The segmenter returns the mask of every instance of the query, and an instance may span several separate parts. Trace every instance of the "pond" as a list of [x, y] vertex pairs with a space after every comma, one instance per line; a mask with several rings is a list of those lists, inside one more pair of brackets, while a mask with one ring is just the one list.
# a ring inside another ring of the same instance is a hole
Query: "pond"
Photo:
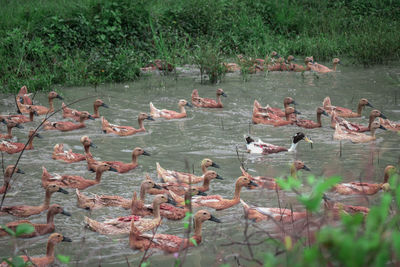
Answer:
[[[333, 131], [329, 126], [330, 118], [322, 117], [323, 128], [309, 130], [293, 126], [276, 127], [251, 124], [252, 107], [255, 98], [263, 105], [282, 107], [283, 98], [289, 96], [295, 99], [300, 117], [315, 120], [316, 109], [326, 96], [330, 96], [333, 105], [355, 109], [360, 98], [366, 98], [390, 119], [396, 121], [400, 120], [399, 65], [371, 67], [367, 69], [340, 65], [340, 72], [326, 74], [277, 72], [252, 75], [245, 83], [240, 74], [227, 74], [220, 85], [202, 85], [198, 74], [193, 72], [181, 73], [177, 80], [174, 76], [151, 75], [133, 83], [102, 85], [96, 89], [89, 87], [62, 88], [58, 90], [64, 98], [65, 104], [87, 96], [93, 97], [73, 105], [76, 109], [92, 111], [92, 102], [99, 96], [110, 108], [101, 108], [100, 113], [112, 123], [137, 127], [138, 112], [149, 112], [150, 100], [156, 107], [177, 110], [178, 99], [190, 100], [192, 89], [198, 89], [200, 96], [214, 98], [216, 89], [223, 88], [228, 97], [223, 99], [224, 109], [187, 108], [188, 117], [184, 119], [145, 121], [147, 132], [125, 137], [102, 133], [100, 120], [86, 121], [87, 127], [71, 132], [41, 131], [42, 139], [34, 139], [34, 150], [25, 152], [19, 165], [26, 175], [18, 175], [9, 196], [5, 200], [4, 205], [16, 205], [20, 204], [39, 205], [43, 201], [44, 191], [41, 186], [42, 165], [51, 173], [80, 175], [92, 179], [95, 175], [86, 170], [86, 162], [69, 164], [51, 159], [53, 146], [58, 143], [64, 143], [67, 150], [71, 148], [74, 152], [83, 153], [80, 137], [87, 134], [98, 147], [90, 150], [96, 159], [130, 161], [132, 148], [141, 147], [150, 153], [150, 157], [139, 157], [139, 167], [125, 174], [105, 172], [100, 184], [84, 190], [84, 194], [98, 194], [119, 195], [130, 199], [133, 192], [139, 192], [139, 187], [147, 172], [157, 182], [156, 162], [166, 169], [187, 171], [187, 166], [197, 174], [201, 173], [200, 163], [203, 158], [211, 158], [221, 169], [214, 169], [225, 180], [213, 180], [208, 194], [217, 194], [232, 199], [235, 180], [241, 175], [239, 158], [243, 160], [250, 173], [255, 176], [262, 175], [283, 177], [289, 174], [290, 164], [296, 159], [302, 160], [312, 171], [303, 175], [314, 174], [319, 180], [322, 175], [340, 174], [345, 181], [353, 181], [365, 176], [367, 181], [381, 183], [384, 169], [387, 164], [397, 165], [400, 153], [399, 136], [396, 132], [378, 130], [376, 143], [356, 144], [346, 141], [341, 143], [332, 139]], [[129, 249], [127, 236], [108, 237], [85, 229], [83, 221], [84, 215], [99, 221], [106, 219], [130, 214], [121, 208], [105, 208], [89, 212], [76, 206], [75, 190], [67, 189], [70, 195], [54, 194], [51, 202], [61, 204], [73, 216], [69, 217], [59, 215], [55, 217], [56, 231], [72, 239], [74, 243], [63, 243], [57, 246], [56, 254], [71, 255], [71, 265], [86, 266], [110, 266], [125, 265], [127, 261], [136, 266], [144, 253]], [[218, 266], [224, 256], [244, 251], [244, 247], [219, 245], [243, 239], [243, 209], [240, 205], [218, 212], [209, 209], [222, 223], [207, 222], [203, 224], [203, 241], [200, 246], [189, 250], [186, 260], [192, 266]], [[301, 130], [315, 142], [312, 148], [308, 143], [301, 142], [296, 153], [284, 153], [262, 156], [245, 153], [244, 135], [249, 134], [266, 142], [288, 147], [292, 135]], [[241, 197], [247, 204], [268, 207], [278, 207], [278, 199], [275, 191], [264, 189], [251, 190], [243, 189]], [[45, 254], [47, 236], [18, 241], [32, 256]], [[165, 219], [158, 232], [183, 235], [183, 221], [169, 221]], [[175, 256], [157, 252], [149, 259], [153, 266], [172, 266]], [[13, 96], [1, 94], [0, 99], [0, 114], [6, 114], [16, 112]], [[292, 206], [294, 210], [302, 210], [294, 194], [279, 192], [279, 198], [281, 207]], [[24, 125], [24, 129], [15, 129], [14, 133], [18, 140], [25, 142], [29, 128], [39, 124], [40, 118]], [[366, 198], [331, 196], [347, 204], [368, 205]], [[9, 256], [11, 243], [9, 238], [0, 238], [0, 256]], [[37, 93], [34, 102], [47, 105], [46, 93]], [[13, 164], [19, 155], [4, 154], [5, 165]], [[351, 120], [367, 124], [370, 109], [363, 111], [363, 117]], [[276, 230], [272, 222], [262, 222], [259, 226], [271, 231]], [[45, 222], [45, 213], [28, 218], [35, 222]], [[0, 225], [16, 219], [10, 216], [0, 216]], [[50, 121], [63, 120], [59, 112]], [[371, 205], [378, 199], [377, 195], [368, 198]], [[56, 109], [61, 107], [61, 100], [55, 100]], [[146, 202], [150, 203], [153, 196], [147, 196]], [[306, 192], [310, 189], [306, 185], [301, 189]], [[260, 246], [258, 253], [266, 251]], [[6, 127], [0, 126], [3, 133]], [[233, 258], [226, 257], [232, 262]]]

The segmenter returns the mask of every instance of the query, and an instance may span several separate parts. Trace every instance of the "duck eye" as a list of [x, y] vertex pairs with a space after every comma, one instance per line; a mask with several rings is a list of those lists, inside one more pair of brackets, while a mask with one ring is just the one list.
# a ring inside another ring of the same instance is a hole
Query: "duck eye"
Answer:
[[203, 215], [207, 215], [206, 211], [205, 213], [204, 211]]

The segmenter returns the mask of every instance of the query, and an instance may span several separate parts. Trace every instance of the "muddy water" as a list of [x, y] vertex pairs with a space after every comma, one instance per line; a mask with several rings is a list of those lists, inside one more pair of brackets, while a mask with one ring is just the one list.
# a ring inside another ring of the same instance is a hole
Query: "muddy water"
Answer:
[[[19, 163], [26, 174], [17, 176], [10, 195], [5, 201], [5, 205], [29, 204], [38, 206], [45, 195], [41, 186], [41, 166], [45, 166], [50, 173], [82, 175], [87, 178], [95, 178], [86, 169], [85, 162], [70, 164], [51, 160], [52, 147], [57, 143], [64, 143], [66, 148], [78, 152], [83, 152], [79, 139], [83, 135], [89, 135], [98, 148], [91, 150], [96, 159], [129, 161], [133, 147], [140, 146], [150, 153], [152, 157], [139, 157], [139, 168], [125, 174], [104, 173], [101, 184], [88, 188], [84, 194], [113, 194], [131, 198], [133, 190], [137, 192], [146, 172], [156, 179], [155, 162], [168, 169], [185, 170], [185, 160], [196, 173], [200, 173], [200, 161], [207, 156], [222, 167], [216, 170], [225, 180], [212, 182], [210, 194], [219, 194], [228, 198], [233, 196], [234, 182], [240, 174], [236, 146], [250, 173], [254, 175], [284, 176], [289, 173], [289, 165], [295, 159], [303, 160], [317, 178], [324, 173], [343, 175], [345, 181], [351, 181], [365, 176], [367, 181], [381, 182], [384, 167], [388, 164], [397, 164], [400, 150], [398, 133], [378, 131], [377, 142], [369, 144], [354, 144], [343, 141], [341, 155], [338, 142], [332, 140], [333, 130], [328, 126], [329, 118], [323, 118], [323, 128], [307, 130], [295, 126], [275, 127], [250, 124], [253, 100], [257, 98], [262, 105], [269, 104], [274, 107], [281, 107], [284, 96], [292, 96], [296, 101], [302, 118], [315, 119], [315, 111], [325, 96], [331, 96], [332, 104], [355, 109], [360, 97], [366, 98], [389, 118], [396, 121], [400, 120], [399, 66], [364, 68], [341, 67], [341, 72], [320, 75], [309, 73], [271, 73], [254, 75], [245, 83], [239, 73], [227, 75], [221, 85], [201, 85], [197, 73], [180, 74], [179, 78], [152, 75], [134, 83], [101, 86], [96, 90], [86, 87], [58, 88], [67, 103], [79, 98], [94, 96], [73, 106], [79, 109], [92, 111], [92, 103], [97, 95], [111, 108], [99, 110], [111, 123], [136, 126], [138, 112], [148, 112], [150, 100], [157, 107], [177, 110], [178, 99], [190, 99], [191, 91], [197, 87], [201, 96], [214, 97], [216, 88], [222, 87], [229, 97], [223, 99], [225, 109], [188, 108], [188, 118], [174, 121], [158, 120], [154, 122], [144, 121], [147, 132], [128, 137], [122, 137], [102, 134], [100, 120], [88, 121], [86, 128], [66, 133], [41, 131], [44, 139], [34, 139], [35, 150], [26, 152]], [[71, 238], [75, 242], [59, 244], [55, 253], [71, 255], [72, 264], [92, 266], [100, 264], [104, 266], [123, 265], [128, 261], [136, 265], [144, 253], [130, 250], [127, 236], [106, 237], [85, 229], [83, 223], [84, 215], [99, 220], [129, 214], [124, 209], [106, 208], [90, 212], [77, 208], [74, 190], [68, 189], [70, 195], [54, 194], [51, 203], [58, 203], [71, 213], [73, 217], [55, 216], [56, 230]], [[241, 241], [243, 229], [243, 212], [240, 204], [227, 210], [212, 213], [224, 223], [205, 222], [203, 230], [203, 242], [200, 247], [189, 250], [186, 261], [194, 266], [217, 265], [216, 257], [239, 252], [240, 248], [221, 247], [220, 244], [229, 243], [229, 238]], [[303, 142], [299, 145], [297, 153], [283, 153], [267, 156], [246, 155], [243, 136], [249, 133], [253, 136], [278, 145], [289, 146], [291, 135], [302, 130], [314, 140], [313, 148]], [[250, 204], [268, 207], [278, 207], [277, 193], [267, 190], [243, 190], [241, 198]], [[24, 248], [29, 248], [30, 256], [45, 254], [46, 236], [18, 242]], [[179, 235], [183, 234], [183, 222], [164, 221], [158, 232]], [[158, 252], [149, 260], [155, 265], [171, 266], [174, 261], [174, 256]], [[0, 113], [15, 112], [14, 99], [8, 95], [0, 95]], [[301, 210], [293, 194], [280, 193], [281, 206], [291, 206], [296, 210]], [[25, 129], [13, 131], [18, 140], [25, 141], [29, 127], [38, 125], [38, 119], [32, 123], [25, 124]], [[10, 239], [3, 237], [0, 241], [0, 256], [10, 256]], [[332, 196], [348, 204], [367, 204], [363, 198]], [[40, 93], [35, 96], [35, 103], [47, 104], [46, 95]], [[5, 154], [5, 165], [15, 162], [17, 155]], [[368, 107], [363, 117], [353, 120], [367, 124]], [[36, 222], [44, 222], [45, 213], [40, 216], [28, 218]], [[261, 227], [274, 231], [274, 226], [269, 223], [260, 223]], [[0, 222], [4, 224], [16, 218], [2, 216]], [[61, 101], [55, 99], [55, 107], [61, 107]], [[62, 120], [61, 113], [50, 120]], [[305, 193], [309, 189], [305, 184], [302, 189]], [[374, 196], [369, 199], [372, 203], [378, 199]]]

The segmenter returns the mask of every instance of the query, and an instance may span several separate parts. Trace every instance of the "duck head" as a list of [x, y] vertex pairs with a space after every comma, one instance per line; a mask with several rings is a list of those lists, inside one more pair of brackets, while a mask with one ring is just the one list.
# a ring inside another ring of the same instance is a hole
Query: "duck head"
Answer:
[[258, 185], [247, 177], [243, 176], [242, 176], [238, 178], [236, 182], [236, 186], [245, 187], [251, 188], [252, 186], [254, 187], [258, 187]]
[[297, 104], [294, 100], [293, 98], [289, 97], [285, 97], [284, 100], [284, 105], [288, 105], [290, 104], [297, 105]]
[[212, 215], [211, 214], [211, 213], [205, 210], [201, 210], [197, 211], [194, 217], [194, 221], [197, 222], [203, 222], [208, 220], [213, 221], [217, 223], [221, 223], [221, 221], [217, 218]]
[[59, 192], [63, 193], [64, 194], [69, 194], [69, 192], [59, 186], [55, 184], [49, 184], [46, 188], [46, 192], [52, 193]]
[[203, 166], [208, 167], [220, 168], [218, 164], [214, 163], [211, 159], [206, 158], [202, 160], [201, 165], [205, 165]]
[[8, 165], [5, 170], [4, 176], [6, 177], [10, 177], [13, 172], [16, 173], [24, 174], [24, 173], [20, 168], [16, 167], [14, 166], [16, 165]]
[[29, 140], [33, 135], [33, 137], [37, 137], [41, 139], [43, 138], [39, 133], [35, 132], [35, 129], [31, 128], [29, 132]]
[[219, 88], [219, 90], [218, 88], [216, 92], [217, 96], [222, 96], [227, 97], [227, 96], [224, 92], [222, 88]]
[[55, 245], [61, 242], [71, 242], [73, 241], [69, 238], [58, 233], [54, 233], [49, 236], [48, 243], [50, 243], [54, 245]]
[[321, 107], [318, 107], [317, 110], [317, 114], [321, 114], [326, 116], [329, 117], [328, 113]]
[[214, 179], [218, 179], [222, 180], [224, 179], [215, 172], [215, 171], [210, 170], [208, 171], [204, 174], [204, 179], [210, 180]]
[[141, 112], [140, 114], [139, 112], [138, 118], [139, 122], [141, 120], [145, 120], [145, 119], [149, 120], [154, 121], [153, 117], [145, 113]]
[[292, 137], [294, 145], [295, 143], [296, 145], [299, 141], [304, 140], [309, 143], [313, 143], [313, 141], [308, 138], [304, 133], [300, 132], [297, 133]]
[[376, 110], [372, 110], [370, 113], [370, 117], [375, 117], [373, 118], [380, 117], [384, 119], [387, 119], [387, 117], [382, 113], [380, 111], [375, 109]]
[[82, 136], [80, 140], [83, 146], [85, 147], [89, 146], [94, 148], [98, 148], [97, 147], [91, 140], [88, 136]]
[[71, 214], [63, 209], [60, 205], [56, 204], [52, 204], [49, 209], [48, 212], [51, 214], [62, 214], [66, 216], [71, 216]]
[[341, 62], [339, 58], [334, 58], [333, 61], [334, 66], [336, 64], [341, 64]]
[[292, 113], [297, 114], [302, 114], [294, 108], [292, 107], [287, 107], [285, 110], [285, 114], [287, 115], [294, 114]]
[[372, 108], [373, 108], [372, 104], [370, 104], [370, 102], [365, 98], [361, 98], [359, 101], [359, 105], [364, 106], [368, 106]]
[[90, 114], [90, 113], [86, 111], [82, 111], [80, 114], [80, 119], [83, 120], [89, 119], [91, 120], [95, 120]]
[[62, 98], [57, 92], [53, 91], [51, 91], [50, 93], [49, 91], [48, 98], [49, 99], [53, 99], [57, 98], [58, 99], [63, 100], [63, 96]]
[[166, 195], [162, 194], [164, 195], [157, 195], [153, 200], [153, 205], [157, 204], [168, 203], [172, 205], [176, 206], [176, 202], [171, 198]]
[[190, 103], [183, 99], [179, 100], [178, 104], [179, 108], [181, 106], [185, 106], [192, 107], [192, 105]]
[[137, 156], [143, 155], [146, 156], [148, 156], [152, 155], [141, 148], [140, 147], [136, 147], [132, 152], [132, 155]]
[[371, 131], [374, 130], [379, 129], [377, 128], [384, 130], [388, 130], [377, 121], [374, 121], [371, 125]]
[[311, 171], [311, 169], [310, 169], [304, 164], [305, 163], [299, 160], [296, 160], [293, 164], [295, 165], [293, 166], [297, 169], [295, 170], [299, 170], [303, 169], [307, 171]]
[[109, 106], [104, 103], [101, 99], [98, 99], [94, 101], [94, 106], [98, 107], [102, 107], [109, 108]]

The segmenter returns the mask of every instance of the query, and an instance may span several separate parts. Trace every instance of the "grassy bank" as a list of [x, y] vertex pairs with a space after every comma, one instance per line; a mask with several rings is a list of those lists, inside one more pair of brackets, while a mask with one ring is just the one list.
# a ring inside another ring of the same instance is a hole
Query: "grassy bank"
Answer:
[[209, 0], [199, 1], [193, 0], [135, 1], [121, 0], [55, 0], [51, 1], [37, 0], [28, 1], [16, 0], [3, 0], [0, 12], [0, 85], [2, 91], [15, 91], [24, 84], [31, 90], [50, 89], [53, 84], [73, 85], [94, 84], [104, 82], [118, 82], [136, 79], [140, 74], [139, 68], [155, 58], [162, 58], [176, 65], [200, 61], [205, 47], [211, 47], [216, 54], [228, 58], [240, 53], [249, 56], [262, 57], [274, 49], [283, 55], [312, 55], [320, 61], [329, 60], [333, 57], [345, 57], [363, 65], [386, 63], [400, 58], [400, 2], [388, 0], [377, 1], [367, 0], [319, 1], [314, 0], [298, 1], [277, 1]]

